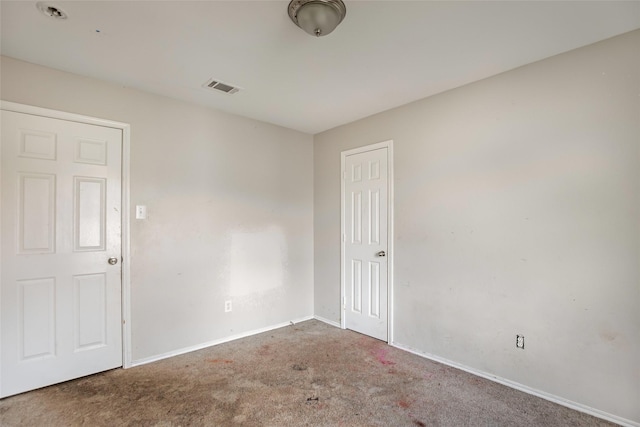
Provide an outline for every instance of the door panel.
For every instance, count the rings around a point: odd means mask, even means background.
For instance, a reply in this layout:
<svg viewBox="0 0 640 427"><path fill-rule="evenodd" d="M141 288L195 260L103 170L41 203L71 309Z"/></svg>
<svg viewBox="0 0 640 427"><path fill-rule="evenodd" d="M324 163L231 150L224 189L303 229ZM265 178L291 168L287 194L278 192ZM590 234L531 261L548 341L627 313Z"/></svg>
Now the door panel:
<svg viewBox="0 0 640 427"><path fill-rule="evenodd" d="M17 282L19 296L18 300L19 314L18 319L20 356L19 361L55 356L55 278L42 278L44 279L21 280Z"/></svg>
<svg viewBox="0 0 640 427"><path fill-rule="evenodd" d="M73 277L74 283L75 351L82 351L100 347L107 345L106 338L107 316L107 298L106 275L102 273L98 274L78 275Z"/></svg>
<svg viewBox="0 0 640 427"><path fill-rule="evenodd" d="M75 207L74 218L74 235L75 251L101 251L105 249L105 210L106 180L103 178L74 177L74 203Z"/></svg>
<svg viewBox="0 0 640 427"><path fill-rule="evenodd" d="M388 297L387 259L385 255L387 250L388 172L387 147L346 156L345 160L344 219L346 240L345 245L345 312L345 324L347 328L386 341L388 336L388 309L387 305Z"/></svg>
<svg viewBox="0 0 640 427"><path fill-rule="evenodd" d="M19 189L18 194L19 199L17 208L18 214L18 253L22 254L33 253L54 253L55 221L55 176L47 174L24 173L18 172Z"/></svg>
<svg viewBox="0 0 640 427"><path fill-rule="evenodd" d="M121 258L121 166L122 130L6 111L2 111L2 194L2 269L0 287L0 329L1 335L0 364L0 397L6 396L122 366L121 264L108 265L108 257Z"/></svg>

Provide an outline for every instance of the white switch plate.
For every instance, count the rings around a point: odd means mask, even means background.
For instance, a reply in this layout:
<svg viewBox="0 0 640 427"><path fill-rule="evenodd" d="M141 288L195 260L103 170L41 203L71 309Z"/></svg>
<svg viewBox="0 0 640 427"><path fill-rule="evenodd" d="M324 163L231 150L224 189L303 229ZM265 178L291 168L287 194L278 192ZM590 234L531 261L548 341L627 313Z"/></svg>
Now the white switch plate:
<svg viewBox="0 0 640 427"><path fill-rule="evenodd" d="M147 215L147 207L144 205L136 205L136 214L135 212L136 219L146 219Z"/></svg>

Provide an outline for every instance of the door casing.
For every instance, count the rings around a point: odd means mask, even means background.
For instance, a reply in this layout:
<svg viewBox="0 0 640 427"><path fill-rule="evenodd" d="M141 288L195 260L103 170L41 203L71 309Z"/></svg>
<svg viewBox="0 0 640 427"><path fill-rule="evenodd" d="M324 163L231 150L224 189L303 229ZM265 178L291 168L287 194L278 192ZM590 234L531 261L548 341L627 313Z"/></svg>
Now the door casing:
<svg viewBox="0 0 640 427"><path fill-rule="evenodd" d="M394 293L393 280L393 267L394 251L393 244L394 240L393 223L394 200L393 189L393 139L348 150L341 152L341 253L340 262L341 294L340 309L341 317L341 328L346 329L345 303L346 299L346 279L345 275L346 249L345 196L345 169L346 157L352 155L385 148L387 149L388 161L388 175L387 234L388 241L387 252L387 326L387 343L393 343L393 297Z"/></svg>
<svg viewBox="0 0 640 427"><path fill-rule="evenodd" d="M122 353L123 368L132 367L131 346L130 265L130 146L130 125L125 123L102 119L22 104L0 100L0 109L20 113L81 123L118 129L122 131L122 159L121 194L122 198L121 221L121 235L122 276L121 280L122 292Z"/></svg>

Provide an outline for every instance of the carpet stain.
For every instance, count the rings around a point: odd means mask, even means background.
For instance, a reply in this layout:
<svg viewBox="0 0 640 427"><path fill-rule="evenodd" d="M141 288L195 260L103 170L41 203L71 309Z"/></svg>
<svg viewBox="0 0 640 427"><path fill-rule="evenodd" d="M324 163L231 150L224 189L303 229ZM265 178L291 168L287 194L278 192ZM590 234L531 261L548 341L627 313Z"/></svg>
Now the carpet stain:
<svg viewBox="0 0 640 427"><path fill-rule="evenodd" d="M227 364L232 364L233 362L232 360L224 359L207 359L207 362L214 364L220 363Z"/></svg>
<svg viewBox="0 0 640 427"><path fill-rule="evenodd" d="M399 406L406 409L410 407L410 403L404 400L400 400L398 403Z"/></svg>
<svg viewBox="0 0 640 427"><path fill-rule="evenodd" d="M266 356L270 354L271 353L271 349L270 345L262 345L258 351L258 354L262 356Z"/></svg>
<svg viewBox="0 0 640 427"><path fill-rule="evenodd" d="M392 361L388 359L388 349L384 348L379 348L374 351L374 355L378 361L380 363L384 365L395 365L395 362Z"/></svg>
<svg viewBox="0 0 640 427"><path fill-rule="evenodd" d="M426 424L421 421L417 420L413 420L413 423L417 426L422 427L426 427Z"/></svg>

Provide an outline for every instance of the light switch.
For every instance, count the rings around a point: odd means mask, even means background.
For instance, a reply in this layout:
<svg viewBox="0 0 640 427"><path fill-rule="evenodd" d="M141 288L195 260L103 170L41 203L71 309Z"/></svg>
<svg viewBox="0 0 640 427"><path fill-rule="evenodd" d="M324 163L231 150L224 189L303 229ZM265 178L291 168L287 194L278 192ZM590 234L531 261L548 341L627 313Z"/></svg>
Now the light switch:
<svg viewBox="0 0 640 427"><path fill-rule="evenodd" d="M136 219L146 219L147 217L147 207L144 205L136 205Z"/></svg>

